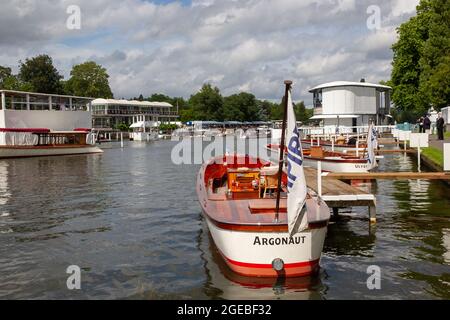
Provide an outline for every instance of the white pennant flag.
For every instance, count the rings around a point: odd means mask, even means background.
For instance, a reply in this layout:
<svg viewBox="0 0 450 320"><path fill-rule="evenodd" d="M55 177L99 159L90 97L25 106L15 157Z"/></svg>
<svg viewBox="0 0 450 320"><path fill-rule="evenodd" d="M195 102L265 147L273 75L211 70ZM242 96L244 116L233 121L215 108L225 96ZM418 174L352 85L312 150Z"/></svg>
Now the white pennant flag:
<svg viewBox="0 0 450 320"><path fill-rule="evenodd" d="M378 144L376 132L375 128L371 125L370 124L368 132L367 145L367 153L368 151L367 158L369 163L371 167L372 168L376 167L375 150L376 149Z"/></svg>
<svg viewBox="0 0 450 320"><path fill-rule="evenodd" d="M303 155L300 137L296 123L296 119L290 90L289 89L287 100L288 107L287 108L287 163L288 188L287 211L289 232L291 236L297 232L305 230L308 226L305 202L306 202L307 188L303 167Z"/></svg>

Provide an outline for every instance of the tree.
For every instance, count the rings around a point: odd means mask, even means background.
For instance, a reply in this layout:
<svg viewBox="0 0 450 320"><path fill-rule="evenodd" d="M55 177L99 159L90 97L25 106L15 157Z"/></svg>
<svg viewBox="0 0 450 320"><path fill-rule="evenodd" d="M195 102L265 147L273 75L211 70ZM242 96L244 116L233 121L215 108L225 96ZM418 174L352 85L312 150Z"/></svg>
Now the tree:
<svg viewBox="0 0 450 320"><path fill-rule="evenodd" d="M450 103L450 0L433 0L428 2L428 17L427 21L428 37L422 47L420 62L420 66L422 71L420 77L420 94L430 102L432 106L439 110Z"/></svg>
<svg viewBox="0 0 450 320"><path fill-rule="evenodd" d="M20 61L20 70L18 76L19 80L24 83L28 83L31 91L54 94L62 93L62 86L60 81L64 78L58 73L57 69L53 66L53 62L51 57L47 55L40 55L33 58L27 59L24 62Z"/></svg>
<svg viewBox="0 0 450 320"><path fill-rule="evenodd" d="M172 105L173 99L168 96L164 94L159 93L155 93L151 95L147 100L151 102L164 102L171 103Z"/></svg>
<svg viewBox="0 0 450 320"><path fill-rule="evenodd" d="M193 120L208 120L223 121L223 99L219 89L216 87L212 88L211 84L204 84L200 91L190 97L189 104L192 108L192 112Z"/></svg>
<svg viewBox="0 0 450 320"><path fill-rule="evenodd" d="M399 39L392 47L394 54L392 75L389 83L393 88L392 99L396 106L400 121L414 121L420 116L427 112L431 106L438 110L450 103L450 0L421 0L417 8L417 14L398 28Z"/></svg>
<svg viewBox="0 0 450 320"><path fill-rule="evenodd" d="M260 119L263 121L267 121L271 119L271 111L273 103L272 103L269 101L263 100L265 101L257 100L258 107L259 109Z"/></svg>
<svg viewBox="0 0 450 320"><path fill-rule="evenodd" d="M6 80L12 76L12 73L11 68L7 67L0 66L0 87L3 88L5 80Z"/></svg>
<svg viewBox="0 0 450 320"><path fill-rule="evenodd" d="M66 89L67 93L78 96L84 96L96 98L113 98L113 94L109 85L109 76L106 69L100 65L92 61L89 61L72 67L71 73L71 77L66 84Z"/></svg>
<svg viewBox="0 0 450 320"><path fill-rule="evenodd" d="M393 89L392 99L396 105L400 110L407 111L413 118L424 113L427 109L427 105L421 97L419 93L420 77L421 69L419 64L422 48L428 36L428 30L427 26L429 18L428 12L429 10L429 2L422 0L417 9L419 14L401 25L397 30L399 37L398 41L392 47L394 54L392 66L391 82Z"/></svg>
<svg viewBox="0 0 450 320"><path fill-rule="evenodd" d="M309 120L313 115L314 112L313 109L307 109L303 101L300 102L294 105L294 111L296 115L296 120L298 121L305 122Z"/></svg>
<svg viewBox="0 0 450 320"><path fill-rule="evenodd" d="M260 114L257 102L254 95L246 92L240 92L242 93L232 95L224 98L223 110L224 120L233 121L256 121L260 120Z"/></svg>

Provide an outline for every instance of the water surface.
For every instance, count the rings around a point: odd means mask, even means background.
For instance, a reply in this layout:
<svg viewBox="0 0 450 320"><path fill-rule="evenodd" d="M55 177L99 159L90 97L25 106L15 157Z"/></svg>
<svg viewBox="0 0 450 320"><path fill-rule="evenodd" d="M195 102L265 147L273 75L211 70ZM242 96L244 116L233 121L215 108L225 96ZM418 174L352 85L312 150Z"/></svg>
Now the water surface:
<svg viewBox="0 0 450 320"><path fill-rule="evenodd" d="M376 194L378 223L374 229L369 226L367 208L343 209L339 219L330 224L321 263L322 269L318 277L279 281L257 280L238 276L229 271L218 254L202 218L195 191L195 181L199 165L173 165L170 156L174 142L162 141L153 143L129 142L123 150L115 143L101 155L96 155L0 160L0 291L0 298L7 299L222 299L446 299L450 299L450 188L437 181L380 181L364 186ZM379 170L416 170L414 159L400 155L388 155L381 161ZM66 267L77 264L82 270L82 290L68 291ZM382 273L381 290L367 290L367 268L371 265L379 266Z"/></svg>

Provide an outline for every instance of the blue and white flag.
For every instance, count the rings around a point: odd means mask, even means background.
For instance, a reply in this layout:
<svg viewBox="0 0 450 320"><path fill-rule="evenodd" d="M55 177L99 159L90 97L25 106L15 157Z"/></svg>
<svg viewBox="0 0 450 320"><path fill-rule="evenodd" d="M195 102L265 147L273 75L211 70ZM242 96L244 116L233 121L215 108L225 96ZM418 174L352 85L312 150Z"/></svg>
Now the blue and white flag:
<svg viewBox="0 0 450 320"><path fill-rule="evenodd" d="M287 211L289 232L291 236L296 233L305 230L308 226L306 210L304 210L306 201L307 189L303 166L303 155L301 141L298 129L296 123L296 119L294 111L292 99L290 90L288 91L287 104L288 102L287 113L287 164L288 188Z"/></svg>
<svg viewBox="0 0 450 320"><path fill-rule="evenodd" d="M371 168L373 168L377 165L376 163L375 154L375 150L378 146L377 135L375 128L371 125L370 124L368 132L367 145L367 158Z"/></svg>

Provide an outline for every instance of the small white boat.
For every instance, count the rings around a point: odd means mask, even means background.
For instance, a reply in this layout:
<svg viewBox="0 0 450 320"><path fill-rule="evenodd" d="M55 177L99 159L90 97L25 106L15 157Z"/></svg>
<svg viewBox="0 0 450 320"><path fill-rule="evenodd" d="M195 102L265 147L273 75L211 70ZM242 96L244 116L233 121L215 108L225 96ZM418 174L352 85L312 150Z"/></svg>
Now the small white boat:
<svg viewBox="0 0 450 320"><path fill-rule="evenodd" d="M304 157L303 160L305 166L316 168L319 161L321 162L322 171L332 172L363 173L373 169L377 166L377 162L366 157L358 157L349 155L342 153L328 151L321 147L316 146L309 149L304 149L303 152ZM279 159L279 145L273 144L268 144L267 149L272 152L271 157L272 161Z"/></svg>
<svg viewBox="0 0 450 320"><path fill-rule="evenodd" d="M91 134L89 129L76 129L73 131L50 131L49 129L37 128L0 128L0 158L36 157L43 156L55 156L100 153L104 152L95 145L95 135Z"/></svg>
<svg viewBox="0 0 450 320"><path fill-rule="evenodd" d="M302 139L302 145L304 149L309 149L313 146L320 146L329 151L333 151L343 153L349 153L364 152L367 144L363 141L360 142L357 148L356 144L350 144L345 142L339 143L341 142L334 142L326 140L308 139Z"/></svg>

